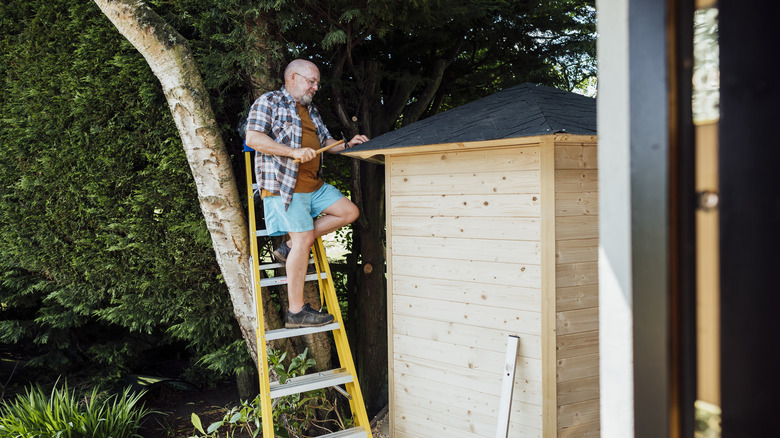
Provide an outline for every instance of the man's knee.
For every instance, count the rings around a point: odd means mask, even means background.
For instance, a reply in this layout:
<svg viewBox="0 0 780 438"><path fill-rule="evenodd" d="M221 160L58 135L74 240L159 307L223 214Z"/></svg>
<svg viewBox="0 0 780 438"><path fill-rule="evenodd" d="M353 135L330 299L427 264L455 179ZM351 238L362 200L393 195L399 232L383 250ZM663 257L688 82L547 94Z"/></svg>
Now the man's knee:
<svg viewBox="0 0 780 438"><path fill-rule="evenodd" d="M298 247L301 248L310 248L313 244L315 239L315 235L313 230L305 232L289 233L292 243L291 247L294 248Z"/></svg>
<svg viewBox="0 0 780 438"><path fill-rule="evenodd" d="M355 204L350 201L348 210L347 211L345 217L346 223L349 224L353 223L359 216L359 210Z"/></svg>
<svg viewBox="0 0 780 438"><path fill-rule="evenodd" d="M339 219L340 226L345 226L355 221L359 216L359 211L356 205L352 201L345 197L342 198L322 213L324 213Z"/></svg>

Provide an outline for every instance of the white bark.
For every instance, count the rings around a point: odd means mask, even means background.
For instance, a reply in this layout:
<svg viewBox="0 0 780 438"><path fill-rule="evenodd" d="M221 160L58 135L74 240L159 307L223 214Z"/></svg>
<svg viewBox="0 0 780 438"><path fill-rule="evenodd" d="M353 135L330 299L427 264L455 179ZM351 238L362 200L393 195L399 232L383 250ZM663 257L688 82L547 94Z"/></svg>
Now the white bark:
<svg viewBox="0 0 780 438"><path fill-rule="evenodd" d="M254 325L255 319L249 273L249 251L247 221L243 210L230 161L212 111L207 91L185 39L154 12L141 0L93 0L119 31L143 56L160 82L182 140L183 145L197 188L200 205L210 233L217 260L230 294L236 318L255 362L257 362L257 349Z"/></svg>

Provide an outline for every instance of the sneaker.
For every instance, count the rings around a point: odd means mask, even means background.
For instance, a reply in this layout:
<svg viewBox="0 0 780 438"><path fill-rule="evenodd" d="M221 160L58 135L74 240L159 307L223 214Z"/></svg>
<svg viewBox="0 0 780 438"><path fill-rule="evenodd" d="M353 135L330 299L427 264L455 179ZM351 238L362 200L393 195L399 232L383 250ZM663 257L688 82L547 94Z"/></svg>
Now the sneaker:
<svg viewBox="0 0 780 438"><path fill-rule="evenodd" d="M285 262L291 250L286 241L273 251L273 256L282 262Z"/></svg>
<svg viewBox="0 0 780 438"><path fill-rule="evenodd" d="M299 313L292 313L288 310L286 315L285 328L314 327L330 324L334 319L333 315L327 313L323 313L312 309L307 302L303 307Z"/></svg>

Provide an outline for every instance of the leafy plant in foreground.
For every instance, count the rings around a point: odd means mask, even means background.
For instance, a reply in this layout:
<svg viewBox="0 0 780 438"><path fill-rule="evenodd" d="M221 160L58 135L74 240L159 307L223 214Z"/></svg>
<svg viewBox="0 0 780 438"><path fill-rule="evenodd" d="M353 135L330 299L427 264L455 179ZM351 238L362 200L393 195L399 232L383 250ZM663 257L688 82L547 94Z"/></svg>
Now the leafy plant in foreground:
<svg viewBox="0 0 780 438"><path fill-rule="evenodd" d="M65 385L53 388L51 394L46 395L39 386L28 389L24 395L19 395L15 400L0 403L0 438L11 437L41 437L54 436L63 438L92 436L97 437L128 438L140 437L137 432L144 418L153 412L138 404L143 393L131 393L128 388L121 394L103 397L96 388L88 395L80 398Z"/></svg>
<svg viewBox="0 0 780 438"><path fill-rule="evenodd" d="M278 437L298 437L307 431L317 429L325 432L330 431L329 426L342 430L351 424L351 419L343 420L338 411L335 401L330 401L324 388L302 394L296 394L279 398L273 409L274 434ZM208 437L261 436L261 399L259 394L253 401L242 401L240 406L229 409L222 419L205 428L199 416L194 413L190 416L196 430L202 434L194 437ZM283 364L286 354L275 350L269 350L269 359L272 372L277 374L282 385L290 378L304 375L307 369L315 365L315 361L307 358L308 348L302 353L295 357L286 369Z"/></svg>

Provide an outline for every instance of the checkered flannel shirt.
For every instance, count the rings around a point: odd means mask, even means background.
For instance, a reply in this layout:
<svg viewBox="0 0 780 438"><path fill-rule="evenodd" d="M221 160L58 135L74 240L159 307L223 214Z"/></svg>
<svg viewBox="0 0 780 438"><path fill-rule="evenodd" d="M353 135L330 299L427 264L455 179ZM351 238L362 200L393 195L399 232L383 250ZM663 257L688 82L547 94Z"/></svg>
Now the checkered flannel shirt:
<svg viewBox="0 0 780 438"><path fill-rule="evenodd" d="M301 148L302 138L302 123L296 108L296 101L283 86L280 90L266 93L259 97L252 105L247 119L247 130L252 130L264 133L277 142L293 148ZM294 158L265 154L256 151L255 160L255 172L259 187L273 193L280 193L286 209L289 208L297 179L299 164L294 163ZM309 105L309 114L314 124L321 144L332 137L325 126L317 110L313 105Z"/></svg>

